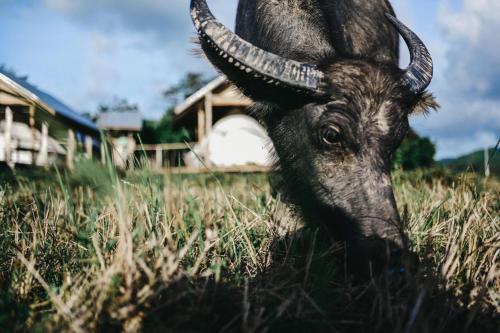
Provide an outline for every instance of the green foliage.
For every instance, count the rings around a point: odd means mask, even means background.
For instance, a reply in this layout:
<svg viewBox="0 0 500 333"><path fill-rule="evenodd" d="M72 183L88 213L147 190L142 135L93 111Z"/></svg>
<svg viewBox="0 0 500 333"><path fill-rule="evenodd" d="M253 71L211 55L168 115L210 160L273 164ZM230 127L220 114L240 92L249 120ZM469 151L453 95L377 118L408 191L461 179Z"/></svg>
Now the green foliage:
<svg viewBox="0 0 500 333"><path fill-rule="evenodd" d="M169 104L162 118L158 121L146 120L143 124L143 129L140 135L141 141L146 144L175 143L190 141L194 138L194 134L184 128L174 128L173 124L174 120L174 115L173 110L176 104L188 97L206 85L211 80L203 76L203 74L190 72L185 75L178 83L173 85L164 91L163 93Z"/></svg>
<svg viewBox="0 0 500 333"><path fill-rule="evenodd" d="M483 174L484 172L484 151L481 150L459 157L455 159L446 159L438 162L442 165L456 172L475 172ZM488 151L490 158L490 170L492 175L500 176L500 150L497 148L493 148Z"/></svg>
<svg viewBox="0 0 500 333"><path fill-rule="evenodd" d="M27 82L29 78L27 75L19 75L13 68L9 67L6 67L8 66L4 64L0 64L0 71L6 73L7 73L12 76L21 81L23 81Z"/></svg>
<svg viewBox="0 0 500 333"><path fill-rule="evenodd" d="M108 104L103 104L99 105L98 110L99 113L116 112L121 112L138 111L139 109L138 105L130 103L126 98L119 98L115 96L112 102Z"/></svg>
<svg viewBox="0 0 500 333"><path fill-rule="evenodd" d="M210 79L205 77L201 73L189 72L178 83L170 87L163 92L164 96L169 100L170 104L175 105L179 103L182 100L188 97L203 87L210 82Z"/></svg>
<svg viewBox="0 0 500 333"><path fill-rule="evenodd" d="M431 141L429 138L422 138L413 130L410 131L398 149L393 160L393 166L397 169L401 168L404 170L414 170L418 168L428 168L434 165L434 158L436 151L435 145Z"/></svg>
<svg viewBox="0 0 500 333"><path fill-rule="evenodd" d="M171 143L177 143L187 141L191 141L194 136L194 134L184 128L178 129L174 129L173 124L174 117L173 110L169 109L159 121L154 121L148 120L144 121L143 125L143 129L139 135L142 142L148 144Z"/></svg>
<svg viewBox="0 0 500 333"><path fill-rule="evenodd" d="M80 186L87 187L99 193L104 192L112 188L112 185L108 169L103 165L96 161L86 159L82 159L76 163L75 168L69 175L65 176L65 181L71 184L71 186Z"/></svg>

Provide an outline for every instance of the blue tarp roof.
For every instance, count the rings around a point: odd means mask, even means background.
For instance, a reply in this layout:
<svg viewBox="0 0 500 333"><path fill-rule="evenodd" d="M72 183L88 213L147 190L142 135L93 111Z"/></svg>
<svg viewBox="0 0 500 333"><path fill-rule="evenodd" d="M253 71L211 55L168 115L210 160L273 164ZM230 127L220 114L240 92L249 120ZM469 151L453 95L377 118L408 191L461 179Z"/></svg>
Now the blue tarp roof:
<svg viewBox="0 0 500 333"><path fill-rule="evenodd" d="M99 114L97 122L99 128L111 130L120 130L141 131L143 124L143 120L141 114L138 110L133 111L126 111L116 112L110 111L103 113Z"/></svg>
<svg viewBox="0 0 500 333"><path fill-rule="evenodd" d="M53 109L59 115L81 126L86 128L91 131L98 132L99 130L96 124L91 120L82 115L75 111L65 104L53 96L43 91L31 84L25 80L18 77L9 72L4 70L0 66L0 73L4 75L25 89L29 91L38 97L42 102L46 104Z"/></svg>

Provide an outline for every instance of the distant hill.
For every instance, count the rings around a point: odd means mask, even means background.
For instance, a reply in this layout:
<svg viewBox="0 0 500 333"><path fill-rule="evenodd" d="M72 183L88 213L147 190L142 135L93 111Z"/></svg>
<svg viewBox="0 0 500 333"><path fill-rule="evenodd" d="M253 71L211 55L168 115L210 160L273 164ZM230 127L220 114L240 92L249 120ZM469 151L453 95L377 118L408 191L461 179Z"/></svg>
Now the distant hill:
<svg viewBox="0 0 500 333"><path fill-rule="evenodd" d="M473 172L484 173L484 151L481 150L464 156L459 157L455 159L443 159L437 163L448 168L454 171L460 172L467 171ZM489 150L489 155L494 157L490 160L490 169L492 175L500 176L500 148L495 151L493 148Z"/></svg>

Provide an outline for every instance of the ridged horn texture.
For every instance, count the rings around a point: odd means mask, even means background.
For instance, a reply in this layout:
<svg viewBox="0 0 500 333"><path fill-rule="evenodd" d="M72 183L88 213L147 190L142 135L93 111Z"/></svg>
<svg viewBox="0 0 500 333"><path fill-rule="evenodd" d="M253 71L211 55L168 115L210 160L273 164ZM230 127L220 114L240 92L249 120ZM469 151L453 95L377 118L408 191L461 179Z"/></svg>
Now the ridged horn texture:
<svg viewBox="0 0 500 333"><path fill-rule="evenodd" d="M386 12L385 17L393 24L405 41L409 49L411 62L408 68L404 72L403 80L405 84L413 94L419 94L425 91L431 82L433 77L433 60L428 50L420 38L412 31L396 18Z"/></svg>
<svg viewBox="0 0 500 333"><path fill-rule="evenodd" d="M325 96L325 74L313 65L301 63L293 60L286 59L272 53L263 50L242 39L219 22L212 14L205 0L191 0L191 17L203 44L211 48L216 56L216 63L229 65L240 71L247 78L251 77L271 85L291 90L313 96Z"/></svg>

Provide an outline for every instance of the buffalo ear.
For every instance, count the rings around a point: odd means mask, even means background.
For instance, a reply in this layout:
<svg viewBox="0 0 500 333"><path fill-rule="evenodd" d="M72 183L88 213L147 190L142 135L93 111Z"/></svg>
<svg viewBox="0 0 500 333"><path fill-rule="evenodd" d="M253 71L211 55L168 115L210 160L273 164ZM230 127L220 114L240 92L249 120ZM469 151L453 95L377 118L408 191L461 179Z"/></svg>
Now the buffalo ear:
<svg viewBox="0 0 500 333"><path fill-rule="evenodd" d="M434 95L426 91L418 98L410 113L414 115L427 114L432 110L437 111L440 107L435 98Z"/></svg>

